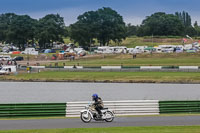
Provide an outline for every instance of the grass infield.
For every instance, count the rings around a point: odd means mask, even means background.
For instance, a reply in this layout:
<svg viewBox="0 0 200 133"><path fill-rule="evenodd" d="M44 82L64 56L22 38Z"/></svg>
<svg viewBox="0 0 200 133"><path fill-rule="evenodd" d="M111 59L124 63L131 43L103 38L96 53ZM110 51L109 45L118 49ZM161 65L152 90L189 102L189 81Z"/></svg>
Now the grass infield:
<svg viewBox="0 0 200 133"><path fill-rule="evenodd" d="M159 127L122 127L104 128L79 128L61 129L44 129L26 130L8 130L0 131L0 133L200 133L200 126L163 126Z"/></svg>
<svg viewBox="0 0 200 133"><path fill-rule="evenodd" d="M67 81L92 82L128 82L133 83L131 82L140 83L200 83L200 73L198 72L78 72L58 71L46 71L44 72L28 74L27 73L23 74L14 75L0 76L0 80L24 81Z"/></svg>

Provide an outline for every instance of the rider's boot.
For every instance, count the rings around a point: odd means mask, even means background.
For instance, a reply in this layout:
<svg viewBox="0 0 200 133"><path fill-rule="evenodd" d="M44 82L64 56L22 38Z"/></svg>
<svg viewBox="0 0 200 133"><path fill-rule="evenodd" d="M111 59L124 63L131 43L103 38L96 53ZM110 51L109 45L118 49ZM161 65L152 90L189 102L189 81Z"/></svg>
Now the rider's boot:
<svg viewBox="0 0 200 133"><path fill-rule="evenodd" d="M101 119L105 119L105 115L101 114L100 115Z"/></svg>

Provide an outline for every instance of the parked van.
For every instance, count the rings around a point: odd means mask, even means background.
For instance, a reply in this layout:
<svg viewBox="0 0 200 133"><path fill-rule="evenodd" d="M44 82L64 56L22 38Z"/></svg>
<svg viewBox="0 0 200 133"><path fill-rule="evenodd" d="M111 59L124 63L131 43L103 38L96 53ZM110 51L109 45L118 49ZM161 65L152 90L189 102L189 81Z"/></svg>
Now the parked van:
<svg viewBox="0 0 200 133"><path fill-rule="evenodd" d="M2 68L0 70L0 75L8 74L16 72L16 66L2 66Z"/></svg>

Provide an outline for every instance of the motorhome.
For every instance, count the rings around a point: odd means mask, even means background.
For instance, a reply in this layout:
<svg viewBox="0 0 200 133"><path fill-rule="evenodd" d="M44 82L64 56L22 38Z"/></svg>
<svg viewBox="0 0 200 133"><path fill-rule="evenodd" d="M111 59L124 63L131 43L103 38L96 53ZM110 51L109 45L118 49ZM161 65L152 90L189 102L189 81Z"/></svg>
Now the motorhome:
<svg viewBox="0 0 200 133"><path fill-rule="evenodd" d="M142 53L146 50L144 49L149 47L148 46L136 46L135 49L137 51L140 53Z"/></svg>
<svg viewBox="0 0 200 133"><path fill-rule="evenodd" d="M176 45L175 52L177 53L181 53L185 50L184 49L183 45Z"/></svg>
<svg viewBox="0 0 200 133"><path fill-rule="evenodd" d="M136 54L143 53L143 51L139 49L132 48L128 48L127 50L129 54Z"/></svg>
<svg viewBox="0 0 200 133"><path fill-rule="evenodd" d="M105 47L98 47L98 49L94 51L95 53L100 54L110 54L114 52L114 49L113 48L108 46L103 46Z"/></svg>
<svg viewBox="0 0 200 133"><path fill-rule="evenodd" d="M156 49L157 52L161 52L160 51L163 53L173 53L175 50L176 46L174 45L159 45Z"/></svg>
<svg viewBox="0 0 200 133"><path fill-rule="evenodd" d="M119 46L117 47L110 47L113 49L113 53L120 54L118 53L122 53L126 54L127 52L127 47L123 46Z"/></svg>
<svg viewBox="0 0 200 133"><path fill-rule="evenodd" d="M193 44L185 44L184 47L185 52L186 51L192 49L193 48Z"/></svg>

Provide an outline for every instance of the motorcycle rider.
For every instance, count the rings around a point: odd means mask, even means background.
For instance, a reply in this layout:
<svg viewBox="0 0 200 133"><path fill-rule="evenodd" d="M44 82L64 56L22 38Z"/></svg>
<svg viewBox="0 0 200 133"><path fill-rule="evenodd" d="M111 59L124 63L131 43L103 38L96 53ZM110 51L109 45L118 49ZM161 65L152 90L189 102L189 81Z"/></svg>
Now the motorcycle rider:
<svg viewBox="0 0 200 133"><path fill-rule="evenodd" d="M99 94L93 94L92 97L93 102L94 101L93 105L95 109L98 113L101 118L102 118L102 114L101 109L103 109L104 106L103 103L102 99L97 95Z"/></svg>

